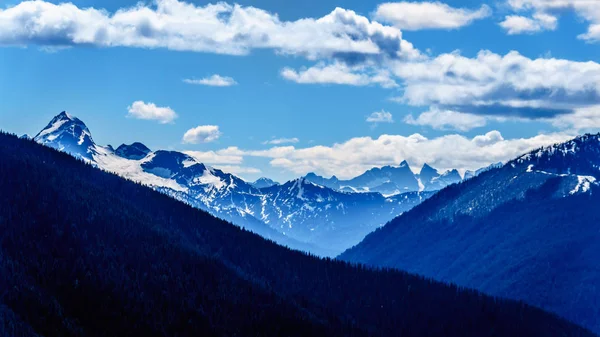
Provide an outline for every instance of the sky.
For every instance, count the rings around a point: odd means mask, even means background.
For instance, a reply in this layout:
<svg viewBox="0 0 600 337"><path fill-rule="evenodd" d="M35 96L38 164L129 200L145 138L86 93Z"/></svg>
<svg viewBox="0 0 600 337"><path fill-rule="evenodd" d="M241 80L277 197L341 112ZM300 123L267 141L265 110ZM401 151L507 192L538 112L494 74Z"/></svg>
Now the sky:
<svg viewBox="0 0 600 337"><path fill-rule="evenodd" d="M447 0L443 2L388 2L360 0L283 1L273 0L218 2L165 0L145 1L113 0L31 1L0 0L0 129L14 133L35 135L53 116L65 110L85 121L98 145L140 142L153 149L181 150L206 163L252 181L263 175L282 182L310 172L349 179L374 166L397 165L406 159L415 172L426 162L442 171L454 168L463 171L510 159L529 150L600 129L600 0Z"/></svg>

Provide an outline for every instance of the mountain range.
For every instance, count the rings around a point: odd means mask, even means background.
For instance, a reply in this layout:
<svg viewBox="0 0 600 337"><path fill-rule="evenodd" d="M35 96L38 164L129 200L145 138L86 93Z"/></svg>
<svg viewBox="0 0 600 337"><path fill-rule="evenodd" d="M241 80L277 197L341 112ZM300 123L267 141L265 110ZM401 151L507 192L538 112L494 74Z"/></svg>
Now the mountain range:
<svg viewBox="0 0 600 337"><path fill-rule="evenodd" d="M0 296L0 335L24 337L178 336L389 336L536 337L592 337L592 333L558 317L522 303L487 296L479 292L441 283L395 270L376 270L330 259L321 259L280 246L149 188L105 171L77 160L71 156L28 140L0 133ZM148 168L166 175L165 167L150 164ZM88 152L81 152L81 158L95 158ZM173 181L183 181L187 176L183 174ZM70 145L64 137L64 147Z"/></svg>
<svg viewBox="0 0 600 337"><path fill-rule="evenodd" d="M461 183L446 187L418 206L367 236L361 243L342 254L340 258L350 262L397 268L461 286L474 288L493 295L519 300L547 309L600 333L600 259L600 214L595 209L600 203L600 135L587 134L564 143L538 149L514 159L502 166L490 169Z"/></svg>
<svg viewBox="0 0 600 337"><path fill-rule="evenodd" d="M386 196L418 191L436 191L446 186L462 181L463 179L460 174L456 169L440 173L435 169L427 164L424 164L418 175L414 173L407 162L403 161L399 166L386 166L373 168L354 178L347 180L341 180L334 176L327 178L311 173L307 174L304 178L314 183L333 189L348 192L377 192Z"/></svg>
<svg viewBox="0 0 600 337"><path fill-rule="evenodd" d="M284 245L322 256L335 256L361 241L365 235L428 198L435 189L460 181L461 177L456 170L440 174L434 169L425 164L420 175L415 175L405 161L398 167L375 168L349 181L339 181L335 178L319 180L317 175L312 174L281 184L265 178L249 183L234 175L201 163L187 154L175 151L151 150L142 143L122 144L115 149L111 146L101 146L95 143L89 130L84 122L66 112L56 115L33 139L37 142L65 152L105 170L146 185ZM334 179L338 184L331 184Z"/></svg>

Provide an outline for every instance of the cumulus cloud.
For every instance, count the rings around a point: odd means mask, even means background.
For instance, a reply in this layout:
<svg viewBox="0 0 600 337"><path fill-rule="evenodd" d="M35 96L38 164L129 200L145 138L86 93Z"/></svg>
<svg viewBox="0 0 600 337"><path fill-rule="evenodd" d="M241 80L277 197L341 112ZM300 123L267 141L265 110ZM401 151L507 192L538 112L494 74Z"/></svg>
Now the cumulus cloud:
<svg viewBox="0 0 600 337"><path fill-rule="evenodd" d="M198 161L203 163L212 164L226 164L230 165L241 164L243 161L243 153L236 147L231 147L223 149L216 151L182 151L186 154L192 157Z"/></svg>
<svg viewBox="0 0 600 337"><path fill-rule="evenodd" d="M394 123L393 117L391 113L383 110L382 111L376 112L371 113L367 118L366 121L370 123Z"/></svg>
<svg viewBox="0 0 600 337"><path fill-rule="evenodd" d="M128 117L147 120L156 120L163 124L170 123L174 121L174 119L178 117L176 113L169 107L159 107L152 103L146 103L142 101L134 101L128 108Z"/></svg>
<svg viewBox="0 0 600 337"><path fill-rule="evenodd" d="M261 9L222 2L201 6L177 0L154 0L151 5L140 3L132 7L122 8L113 13L98 8L80 8L70 3L55 4L44 1L26 1L0 11L0 45L77 46L160 48L182 51L206 52L237 55L244 55L255 49L273 49L280 53L304 56L310 59L327 58L348 59L389 58L412 57L419 54L411 44L404 40L399 29L374 22L350 10L339 8L320 18L305 18L294 21L281 21L277 15Z"/></svg>
<svg viewBox="0 0 600 337"><path fill-rule="evenodd" d="M500 132L496 130L494 130L482 135L478 135L473 138L472 141L476 146L481 147L489 146L500 142L504 141L504 139Z"/></svg>
<svg viewBox="0 0 600 337"><path fill-rule="evenodd" d="M365 137L352 138L345 142L327 146L322 145L305 148L296 148L292 146L276 147L261 151L245 151L244 155L271 158L270 165L300 175L313 171L326 176L336 175L341 178L351 178L371 168L389 165L396 165L406 159L412 167L420 167L426 162L441 170L456 168L461 170L481 168L495 162L506 161L535 148L567 140L573 136L563 133L539 135L529 138L505 139L498 130L490 132L470 138L454 134L429 139L417 133L409 136L393 135L382 135L377 138Z"/></svg>
<svg viewBox="0 0 600 337"><path fill-rule="evenodd" d="M215 125L201 125L186 131L183 137L183 143L188 144L208 143L217 140L221 136L221 132L219 131L219 127Z"/></svg>
<svg viewBox="0 0 600 337"><path fill-rule="evenodd" d="M298 71L290 68L284 68L281 72L281 76L286 79L301 84L339 84L357 86L378 85L384 88L393 88L398 86L396 82L391 78L388 71L379 69L375 70L371 67L363 65L355 66L349 66L340 62L336 62L331 64L320 63L312 67L303 69Z"/></svg>
<svg viewBox="0 0 600 337"><path fill-rule="evenodd" d="M374 15L377 20L390 23L401 29L408 30L437 29L456 29L470 24L476 20L485 18L491 16L491 10L488 6L484 5L478 9L474 10L462 8L454 8L440 2L394 2L380 4L377 8Z"/></svg>
<svg viewBox="0 0 600 337"><path fill-rule="evenodd" d="M275 145L286 144L291 143L291 144L300 142L299 141L299 139L294 137L295 138L281 138L273 139L266 141L263 142L264 145L269 144Z"/></svg>
<svg viewBox="0 0 600 337"><path fill-rule="evenodd" d="M556 127L562 129L572 130L572 132L579 134L583 132L594 132L600 129L600 105L578 109L572 114L564 115L548 120Z"/></svg>
<svg viewBox="0 0 600 337"><path fill-rule="evenodd" d="M513 25L508 23L507 31L514 34L521 33L529 33L549 29L554 29L556 25L556 15L568 10L574 12L590 24L587 32L579 35L578 38L592 42L596 42L600 41L600 1L590 0L507 0L508 6L518 13L526 12L532 14L532 18L527 18L523 16L516 16L510 20ZM510 26L519 27L525 27L522 30L516 29L511 30Z"/></svg>
<svg viewBox="0 0 600 337"><path fill-rule="evenodd" d="M417 107L429 107L429 112L420 117L407 117L409 123L461 130L484 125L485 121L480 116L499 120L522 119L550 120L561 116L572 115L578 109L600 106L600 64L594 61L580 62L547 57L531 59L514 51L501 55L483 49L474 57L466 57L457 52L447 53L432 57L423 57L411 60L387 60L378 64L364 64L353 66L339 62L327 64L319 63L310 68L298 71L287 68L282 71L282 77L301 83L322 83L356 85L367 85L378 84L384 87L401 89L401 95L391 100ZM462 124L453 126L449 111L460 113ZM432 117L444 118L433 122Z"/></svg>
<svg viewBox="0 0 600 337"><path fill-rule="evenodd" d="M182 81L188 84L201 85L211 86L224 87L236 85L238 83L231 77L223 76L216 74L200 79L185 79Z"/></svg>
<svg viewBox="0 0 600 337"><path fill-rule="evenodd" d="M474 58L468 58L456 53L443 54L425 61L407 63L397 62L393 68L394 74L403 80L404 91L399 101L415 106L437 106L441 109L481 115L536 119L545 119L573 113L578 108L594 106L600 104L600 64L593 62L579 62L550 58L530 59L514 51L503 56L487 51L482 51Z"/></svg>
<svg viewBox="0 0 600 337"><path fill-rule="evenodd" d="M528 33L536 33L545 30L555 30L557 25L557 18L554 16L542 13L536 13L531 18L518 15L510 15L505 17L505 20L500 23L500 26L506 30L509 35Z"/></svg>
<svg viewBox="0 0 600 337"><path fill-rule="evenodd" d="M413 125L429 126L435 129L442 130L450 130L467 131L479 127L486 126L486 118L476 115L463 113L450 110L441 110L434 107L430 110L422 113L416 118L411 115L407 115L404 119L405 123Z"/></svg>

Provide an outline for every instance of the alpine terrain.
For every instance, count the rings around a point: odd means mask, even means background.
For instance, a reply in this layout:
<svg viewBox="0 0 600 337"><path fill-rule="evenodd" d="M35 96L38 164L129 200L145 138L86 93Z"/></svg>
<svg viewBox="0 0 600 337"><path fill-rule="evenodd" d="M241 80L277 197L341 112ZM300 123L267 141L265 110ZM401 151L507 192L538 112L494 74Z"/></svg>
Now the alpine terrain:
<svg viewBox="0 0 600 337"><path fill-rule="evenodd" d="M49 124L33 138L36 142L65 152L105 170L152 187L162 192L284 245L323 256L334 256L363 239L365 235L428 198L433 192L416 189L402 190L395 194L385 196L376 192L363 193L345 192L322 185L306 177L280 184L263 178L251 184L236 176L201 163L189 155L181 152L160 150L152 151L142 143L122 144L115 149L111 146L101 146L95 143L89 130L82 121L66 112L62 112L51 120ZM403 164L405 174L411 170ZM431 178L442 181L442 175ZM363 181L367 178L355 178Z"/></svg>

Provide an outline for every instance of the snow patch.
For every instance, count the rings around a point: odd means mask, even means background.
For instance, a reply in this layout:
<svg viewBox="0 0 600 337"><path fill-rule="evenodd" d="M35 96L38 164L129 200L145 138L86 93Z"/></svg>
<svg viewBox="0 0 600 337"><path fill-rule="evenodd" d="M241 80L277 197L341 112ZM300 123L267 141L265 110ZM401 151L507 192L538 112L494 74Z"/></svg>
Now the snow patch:
<svg viewBox="0 0 600 337"><path fill-rule="evenodd" d="M596 182L596 178L592 176L577 176L578 180L578 182L574 189L568 193L572 195L576 193L583 193L587 192L590 188L590 184Z"/></svg>
<svg viewBox="0 0 600 337"><path fill-rule="evenodd" d="M182 162L184 168L190 167L194 165L198 164L198 162L192 159L187 159L183 161L183 164Z"/></svg>
<svg viewBox="0 0 600 337"><path fill-rule="evenodd" d="M54 123L52 126L41 131L36 138L39 139L49 134L51 134L58 130L61 126L67 122L67 120L61 119ZM57 138L57 135L52 135L47 138L50 142L51 141Z"/></svg>
<svg viewBox="0 0 600 337"><path fill-rule="evenodd" d="M108 149L98 146L94 146L94 152L93 159L99 168L119 175L127 179L141 183L148 186L169 188L176 191L187 192L187 188L179 184L173 180L164 178L144 171L141 165L142 161L131 160L115 155ZM152 158L145 158L145 160L149 160Z"/></svg>
<svg viewBox="0 0 600 337"><path fill-rule="evenodd" d="M219 190L226 185L225 184L219 177L218 177L212 174L211 170L205 170L202 176L193 179L194 182L199 182L202 184L215 186L214 187Z"/></svg>

